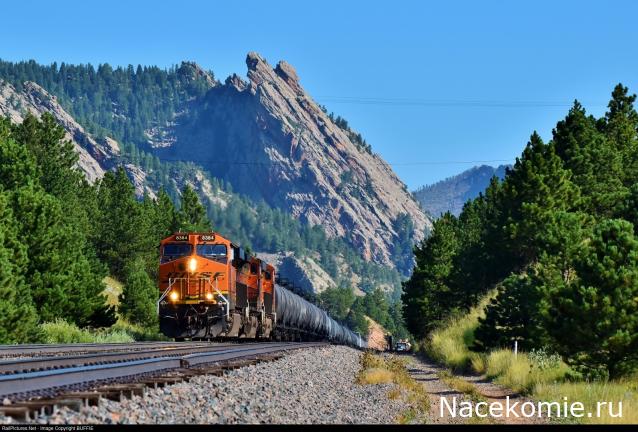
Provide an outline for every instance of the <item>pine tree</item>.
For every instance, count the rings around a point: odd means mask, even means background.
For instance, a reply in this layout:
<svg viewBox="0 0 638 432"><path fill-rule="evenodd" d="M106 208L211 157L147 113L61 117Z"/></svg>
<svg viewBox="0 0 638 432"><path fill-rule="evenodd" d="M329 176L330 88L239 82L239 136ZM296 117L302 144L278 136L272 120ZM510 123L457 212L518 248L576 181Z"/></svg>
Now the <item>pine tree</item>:
<svg viewBox="0 0 638 432"><path fill-rule="evenodd" d="M382 326L386 327L390 325L389 305L385 293L378 287L366 294L363 300L363 305L368 316Z"/></svg>
<svg viewBox="0 0 638 432"><path fill-rule="evenodd" d="M323 291L319 295L319 306L323 309L333 318L338 321L344 321L346 318L350 308L355 300L355 296L351 288L342 288L336 287L334 288L329 288Z"/></svg>
<svg viewBox="0 0 638 432"><path fill-rule="evenodd" d="M157 233L160 239L164 238L177 230L176 211L174 204L164 188L163 187L159 190L157 202L157 216L156 225Z"/></svg>
<svg viewBox="0 0 638 432"><path fill-rule="evenodd" d="M0 343L7 344L33 342L37 337L37 324L38 318L36 310L32 302L30 289L24 278L28 259L25 246L19 239L15 229L17 223L12 214L9 194L5 192L0 192L0 326Z"/></svg>
<svg viewBox="0 0 638 432"><path fill-rule="evenodd" d="M4 190L11 190L16 188L35 184L37 181L37 169L36 160L25 146L15 141L12 135L11 124L7 118L0 118L0 184Z"/></svg>
<svg viewBox="0 0 638 432"><path fill-rule="evenodd" d="M575 273L568 278L559 272L554 272L554 277L548 280L545 285L548 306L546 316L547 330L556 341L555 347L576 368L592 376L606 376L617 377L629 374L638 369L638 305L635 300L638 296L638 240L634 235L632 225L625 220L603 220L596 226L592 239L582 249L574 265Z"/></svg>
<svg viewBox="0 0 638 432"><path fill-rule="evenodd" d="M457 307L458 299L449 287L449 277L453 268L453 261L458 249L458 242L456 229L457 219L449 213L445 213L440 219L435 221L432 235L415 248L416 266L410 279L404 283L402 299L403 303L405 320L409 330L417 337L424 337L443 317Z"/></svg>
<svg viewBox="0 0 638 432"><path fill-rule="evenodd" d="M564 161L564 167L572 172L572 181L580 188L582 199L579 207L584 211L604 217L610 217L617 213L619 204L628 193L622 182L623 174L623 160L622 155L597 128L595 119L591 116L587 117L584 108L576 101L565 119L559 122L554 130L552 143L558 156Z"/></svg>
<svg viewBox="0 0 638 432"><path fill-rule="evenodd" d="M459 299L459 307L468 308L477 302L486 291L493 281L494 277L490 273L490 267L484 264L492 258L485 245L487 233L488 203L485 197L481 194L475 199L464 204L463 210L458 219L458 226L457 230L459 247L450 276L450 284ZM498 182L495 176L494 181Z"/></svg>
<svg viewBox="0 0 638 432"><path fill-rule="evenodd" d="M87 325L93 316L101 313L100 309L105 309L105 297L101 294L105 287L102 282L104 274L94 273L95 269L83 253L86 247L83 236L79 235L72 226L65 223L62 207L58 200L45 192L35 188L25 187L12 192L12 204L16 217L21 242L26 246L29 258L25 275L31 287L32 296L40 317L45 321L51 321L57 318L62 318L80 325Z"/></svg>
<svg viewBox="0 0 638 432"><path fill-rule="evenodd" d="M154 244L154 239L149 237L146 229L147 225L141 204L136 201L135 190L123 168L119 167L115 173L107 172L99 184L97 199L99 207L102 211L97 222L100 234L96 241L95 247L99 258L108 265L110 270L113 275L120 278L124 277L124 266L139 255L149 251L149 243Z"/></svg>
<svg viewBox="0 0 638 432"><path fill-rule="evenodd" d="M521 157L517 159L513 168L508 174L503 184L503 197L501 203L505 217L505 226L506 240L504 245L510 254L519 258L518 267L520 268L539 256L541 249L539 238L543 231L549 215L554 210L569 210L578 202L579 190L570 181L571 173L563 168L561 159L556 155L552 146L545 145L538 134L534 132Z"/></svg>
<svg viewBox="0 0 638 432"><path fill-rule="evenodd" d="M629 187L638 181L638 114L633 105L636 100L636 94L628 95L628 88L619 83L614 89L612 93L612 98L608 105L608 110L600 123L601 128L618 153L622 156L623 166L624 167L622 179L625 186Z"/></svg>
<svg viewBox="0 0 638 432"><path fill-rule="evenodd" d="M631 187L627 196L624 201L620 215L622 218L632 223L634 227L634 231L638 236L638 182Z"/></svg>
<svg viewBox="0 0 638 432"><path fill-rule="evenodd" d="M533 348L543 347L548 341L543 325L542 318L539 312L539 306L542 296L541 292L533 278L526 273L510 275L499 284L497 296L491 300L486 309L484 318L479 318L479 325L475 332L474 349L484 351L490 348L511 348L516 340L519 344L519 348L528 351Z"/></svg>
<svg viewBox="0 0 638 432"><path fill-rule="evenodd" d="M83 174L75 167L79 157L71 141L65 139L66 131L59 125L51 114L45 112L39 120L29 113L21 124L14 126L13 135L17 141L25 145L28 150L35 158L39 170L40 184L45 191L63 200L67 200L72 196L77 194L77 190L85 180Z"/></svg>
<svg viewBox="0 0 638 432"><path fill-rule="evenodd" d="M369 325L366 319L365 315L366 311L363 302L362 298L359 297L354 301L346 318L346 324L352 331L357 332L364 338L366 338L369 330Z"/></svg>
<svg viewBox="0 0 638 432"><path fill-rule="evenodd" d="M130 322L148 327L151 327L157 324L157 319L156 302L159 296L157 288L149 276L146 270L144 261L140 259L136 259L126 264L124 271L124 288L120 298L120 303L119 310L122 315L127 318Z"/></svg>
<svg viewBox="0 0 638 432"><path fill-rule="evenodd" d="M212 228L210 222L207 218L205 208L200 202L199 198L195 191L187 184L182 190L181 203L177 216L178 224L178 229L185 232L192 231L208 231ZM238 216L233 218L235 223L239 223L240 217Z"/></svg>

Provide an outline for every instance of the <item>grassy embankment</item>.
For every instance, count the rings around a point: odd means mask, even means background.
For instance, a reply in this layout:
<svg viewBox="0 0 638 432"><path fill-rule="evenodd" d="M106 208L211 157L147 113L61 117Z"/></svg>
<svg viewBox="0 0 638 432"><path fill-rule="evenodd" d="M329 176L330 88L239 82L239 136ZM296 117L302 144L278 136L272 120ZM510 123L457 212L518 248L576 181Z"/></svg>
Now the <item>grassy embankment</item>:
<svg viewBox="0 0 638 432"><path fill-rule="evenodd" d="M392 356L382 356L373 354L366 351L361 358L361 369L356 378L356 382L361 385L394 384L387 397L394 400L402 399L408 407L398 415L397 421L402 424L425 420L430 408L430 404L427 393L422 385L412 378L407 370L408 360Z"/></svg>
<svg viewBox="0 0 638 432"><path fill-rule="evenodd" d="M425 351L431 358L457 372L471 372L482 374L502 385L536 400L564 402L566 397L569 403L578 401L584 404L585 412L596 412L597 401L614 402L614 413L617 409L618 402L622 400L622 418L610 416L606 406L601 411L601 416L573 418L574 422L607 424L612 423L638 423L638 376L621 380L613 380L602 382L568 382L569 367L556 356L540 351L526 353L520 351L516 357L511 350L502 349L483 354L470 351L478 321L492 293L466 315L450 319L430 336L429 340L424 343Z"/></svg>
<svg viewBox="0 0 638 432"><path fill-rule="evenodd" d="M168 340L155 330L149 329L129 323L125 319L118 315L118 320L115 325L107 329L93 329L79 328L75 324L69 323L62 319L51 322L44 323L40 325L41 337L41 342L46 343L125 343L143 340L145 341L156 340ZM106 286L104 293L107 298L107 304L111 306L117 306L119 302L118 298L122 291L122 284L112 278L108 277L104 280Z"/></svg>

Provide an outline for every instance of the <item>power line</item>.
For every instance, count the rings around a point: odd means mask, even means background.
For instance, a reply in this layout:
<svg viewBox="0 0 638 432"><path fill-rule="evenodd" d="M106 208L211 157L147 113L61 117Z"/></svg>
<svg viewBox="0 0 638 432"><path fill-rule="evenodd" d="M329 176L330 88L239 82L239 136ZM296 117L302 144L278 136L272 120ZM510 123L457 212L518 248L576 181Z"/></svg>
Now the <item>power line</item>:
<svg viewBox="0 0 638 432"><path fill-rule="evenodd" d="M472 107L487 108L491 107L500 108L569 108L573 106L573 101L569 102L561 101L527 101L485 100L459 99L455 100L439 99L386 98L372 97L338 96L316 97L316 101L346 104L371 105L408 106L452 107ZM600 103L586 104L581 101L582 104L592 107L606 107L608 104Z"/></svg>

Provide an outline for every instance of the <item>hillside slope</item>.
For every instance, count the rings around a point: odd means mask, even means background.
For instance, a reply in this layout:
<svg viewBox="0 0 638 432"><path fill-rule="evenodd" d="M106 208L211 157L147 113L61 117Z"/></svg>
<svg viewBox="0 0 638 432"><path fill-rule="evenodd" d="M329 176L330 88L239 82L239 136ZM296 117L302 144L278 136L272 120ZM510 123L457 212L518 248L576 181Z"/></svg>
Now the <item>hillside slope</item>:
<svg viewBox="0 0 638 432"><path fill-rule="evenodd" d="M38 85L32 82L25 83L22 91L17 91L14 86L0 79L0 115L9 118L12 122L21 123L27 113L40 117L45 112L49 112L67 130L67 139L72 141L79 156L78 165L89 181L93 182L104 175L105 170L111 166L110 159L120 151L116 142L109 138L105 138L100 143L84 130L57 102L55 98Z"/></svg>
<svg viewBox="0 0 638 432"><path fill-rule="evenodd" d="M152 66L122 67L59 64L39 65L33 61L14 63L0 60L0 78L9 82L19 92L29 93L31 85L49 93L60 109L84 129L92 140L77 140L79 152L83 149L97 161L102 170L112 169L113 165L125 165L140 194L151 194L163 185L174 200L179 201L179 188L189 182L216 205L226 200L210 194L211 187L200 182L209 179L248 198L255 208L261 202L294 218L307 227L318 226L332 239L343 239L365 260L406 271L410 265L412 240L420 240L431 222L393 171L343 119L329 115L305 93L293 68L283 60L273 68L257 53L247 55L248 81L232 74L223 84L216 80L212 71L205 71L195 63L189 62L164 70ZM102 157L104 144L112 144L118 152ZM94 164L93 180L102 174Z"/></svg>
<svg viewBox="0 0 638 432"><path fill-rule="evenodd" d="M438 182L431 185L424 186L413 192L413 196L418 200L424 210L432 216L436 218L448 211L457 216L461 213L463 206L467 201L476 197L488 187L491 177L496 176L500 179L504 178L507 166L503 165L496 167L482 165L467 170L457 175Z"/></svg>

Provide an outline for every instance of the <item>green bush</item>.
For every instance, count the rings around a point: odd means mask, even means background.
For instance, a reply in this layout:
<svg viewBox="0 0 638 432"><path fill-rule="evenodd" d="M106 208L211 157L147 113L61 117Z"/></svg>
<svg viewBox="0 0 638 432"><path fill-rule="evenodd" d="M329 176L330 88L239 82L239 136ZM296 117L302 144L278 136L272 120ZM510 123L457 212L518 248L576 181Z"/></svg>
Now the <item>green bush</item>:
<svg viewBox="0 0 638 432"><path fill-rule="evenodd" d="M55 321L44 323L40 325L41 335L41 342L46 343L58 344L81 343L129 343L136 341L135 333L124 327L116 325L107 330L93 330L85 328L78 328L74 323L69 323L62 319L56 319Z"/></svg>
<svg viewBox="0 0 638 432"><path fill-rule="evenodd" d="M67 344L68 343L88 343L92 342L92 336L88 331L78 328L75 324L69 323L62 319L57 319L54 321L45 323L40 325L42 332L42 342L47 343Z"/></svg>
<svg viewBox="0 0 638 432"><path fill-rule="evenodd" d="M159 332L158 326L150 327L145 327L138 325L132 324L124 320L120 319L111 329L112 332L120 332L128 334L136 341L168 341L172 340Z"/></svg>

